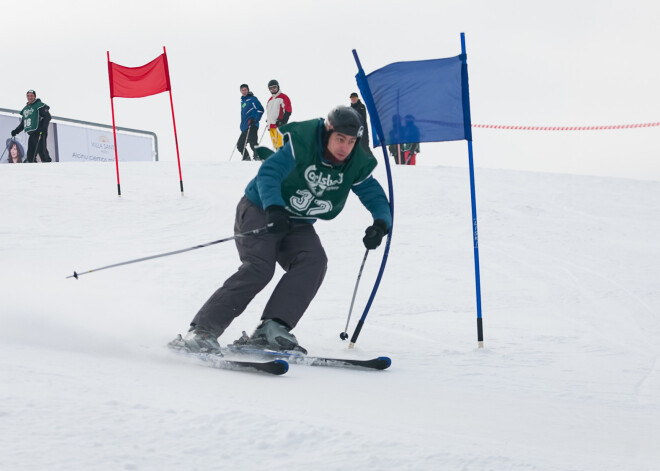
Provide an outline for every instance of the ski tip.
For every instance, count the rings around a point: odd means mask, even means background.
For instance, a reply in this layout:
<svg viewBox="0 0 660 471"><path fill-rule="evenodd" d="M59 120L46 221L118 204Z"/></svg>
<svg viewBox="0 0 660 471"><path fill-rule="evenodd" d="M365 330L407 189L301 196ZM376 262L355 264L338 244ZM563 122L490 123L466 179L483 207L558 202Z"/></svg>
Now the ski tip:
<svg viewBox="0 0 660 471"><path fill-rule="evenodd" d="M277 365L278 365L281 372L281 373L278 374L283 374L289 371L289 364L286 360L278 359L277 359L272 362Z"/></svg>
<svg viewBox="0 0 660 471"><path fill-rule="evenodd" d="M386 369L390 367L392 362L391 358L383 356L377 358L377 362L378 361L380 365L380 369Z"/></svg>

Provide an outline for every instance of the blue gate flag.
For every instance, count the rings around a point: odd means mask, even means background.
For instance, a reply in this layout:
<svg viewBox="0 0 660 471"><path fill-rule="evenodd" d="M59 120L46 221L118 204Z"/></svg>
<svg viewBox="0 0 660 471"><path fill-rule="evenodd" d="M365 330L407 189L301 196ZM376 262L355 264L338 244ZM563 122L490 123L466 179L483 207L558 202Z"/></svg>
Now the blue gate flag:
<svg viewBox="0 0 660 471"><path fill-rule="evenodd" d="M471 196L473 241L477 316L477 336L479 349L483 347L483 334L476 203L467 63L465 35L461 33L461 55L450 58L423 61L394 63L366 75L360 63L356 50L352 50L358 70L356 80L369 114L374 138L374 147L382 146L389 186L390 210L394 221L394 205L392 175L386 145L457 140L467 140ZM379 286L387 261L394 225L388 233L380 269L375 283L362 315L354 331L349 348L353 348L364 323Z"/></svg>
<svg viewBox="0 0 660 471"><path fill-rule="evenodd" d="M455 57L440 59L392 63L367 75L357 73L356 79L362 95L364 99L373 98L372 108L376 110L381 125L385 142L381 143L377 130L372 130L373 146L410 143L447 141L471 139L471 125L470 121L466 58L465 53Z"/></svg>

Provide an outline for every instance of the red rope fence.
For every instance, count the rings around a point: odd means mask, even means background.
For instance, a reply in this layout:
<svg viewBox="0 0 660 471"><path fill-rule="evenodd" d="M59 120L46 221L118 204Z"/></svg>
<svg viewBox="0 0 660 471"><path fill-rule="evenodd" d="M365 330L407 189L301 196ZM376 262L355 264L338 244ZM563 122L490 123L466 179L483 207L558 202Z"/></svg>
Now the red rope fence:
<svg viewBox="0 0 660 471"><path fill-rule="evenodd" d="M504 125L480 124L472 124L473 128L493 129L504 130L538 131L583 131L606 130L631 129L636 128L643 128L660 126L660 122L653 122L651 123L623 124L617 125L582 126L526 126Z"/></svg>

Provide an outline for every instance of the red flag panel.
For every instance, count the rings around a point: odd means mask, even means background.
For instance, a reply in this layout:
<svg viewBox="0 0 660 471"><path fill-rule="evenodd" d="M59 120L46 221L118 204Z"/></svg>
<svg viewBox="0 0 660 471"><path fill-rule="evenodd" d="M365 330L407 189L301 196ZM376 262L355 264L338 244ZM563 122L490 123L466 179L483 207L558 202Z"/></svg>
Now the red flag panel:
<svg viewBox="0 0 660 471"><path fill-rule="evenodd" d="M171 89L166 54L164 53L147 64L139 67L125 67L109 61L108 65L111 97L139 98L157 94Z"/></svg>

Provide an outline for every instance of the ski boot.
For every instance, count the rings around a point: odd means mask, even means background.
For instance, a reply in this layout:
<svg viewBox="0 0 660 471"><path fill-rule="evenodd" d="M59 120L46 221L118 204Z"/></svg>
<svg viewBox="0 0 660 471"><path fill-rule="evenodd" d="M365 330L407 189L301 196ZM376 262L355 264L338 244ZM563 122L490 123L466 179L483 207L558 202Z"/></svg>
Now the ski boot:
<svg viewBox="0 0 660 471"><path fill-rule="evenodd" d="M184 344L184 348L191 352L202 353L210 353L218 355L221 355L221 348L217 340L217 336L215 334L196 326L191 326L191 327L187 334L181 339Z"/></svg>
<svg viewBox="0 0 660 471"><path fill-rule="evenodd" d="M268 349L276 351L292 351L307 354L307 350L298 344L296 337L290 331L291 329L282 322L274 319L264 319L257 327L254 333L249 337L244 333L239 339L234 342L234 346L248 346L261 349Z"/></svg>

